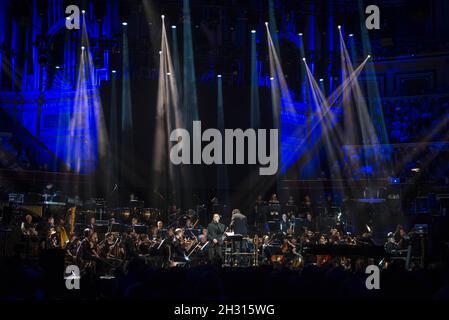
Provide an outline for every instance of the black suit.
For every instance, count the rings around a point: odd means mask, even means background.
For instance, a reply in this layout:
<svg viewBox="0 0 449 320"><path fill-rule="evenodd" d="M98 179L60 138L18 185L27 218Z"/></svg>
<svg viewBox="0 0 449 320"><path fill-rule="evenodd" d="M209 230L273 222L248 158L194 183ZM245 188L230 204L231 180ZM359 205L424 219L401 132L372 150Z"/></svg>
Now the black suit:
<svg viewBox="0 0 449 320"><path fill-rule="evenodd" d="M221 264L222 256L222 247L223 241L222 237L226 229L225 225L220 223L211 222L208 226L207 231L207 238L209 242L210 240L209 247L209 259L212 261L217 260L219 259ZM212 241L215 239L218 241L216 244Z"/></svg>
<svg viewBox="0 0 449 320"><path fill-rule="evenodd" d="M288 231L289 228L290 230L291 224L289 221L285 221L281 220L280 225L280 232L284 233L285 235Z"/></svg>
<svg viewBox="0 0 449 320"><path fill-rule="evenodd" d="M230 227L233 228L235 234L240 234L245 237L248 235L247 218L246 216L240 213L238 213L233 215L232 214L232 218L231 222Z"/></svg>

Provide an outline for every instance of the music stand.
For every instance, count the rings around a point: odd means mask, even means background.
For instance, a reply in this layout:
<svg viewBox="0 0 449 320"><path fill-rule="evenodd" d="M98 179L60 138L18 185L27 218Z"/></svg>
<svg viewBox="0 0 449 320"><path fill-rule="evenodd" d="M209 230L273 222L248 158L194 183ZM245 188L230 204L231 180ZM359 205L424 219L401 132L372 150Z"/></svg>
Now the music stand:
<svg viewBox="0 0 449 320"><path fill-rule="evenodd" d="M127 229L125 225L118 223L112 223L110 227L110 232L117 233L122 233L126 232Z"/></svg>
<svg viewBox="0 0 449 320"><path fill-rule="evenodd" d="M104 234L108 232L108 225L102 224L95 224L94 227L94 231L98 233L99 234Z"/></svg>
<svg viewBox="0 0 449 320"><path fill-rule="evenodd" d="M147 234L148 232L148 227L144 225L137 225L133 226L134 231L138 234Z"/></svg>

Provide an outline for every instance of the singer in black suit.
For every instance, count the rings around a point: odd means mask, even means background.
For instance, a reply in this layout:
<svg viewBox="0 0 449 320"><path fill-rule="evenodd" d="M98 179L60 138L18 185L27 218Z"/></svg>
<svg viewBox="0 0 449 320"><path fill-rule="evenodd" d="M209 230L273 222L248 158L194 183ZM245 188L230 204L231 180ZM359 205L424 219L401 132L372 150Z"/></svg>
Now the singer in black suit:
<svg viewBox="0 0 449 320"><path fill-rule="evenodd" d="M213 221L208 225L207 230L207 238L209 242L210 240L209 247L209 257L210 261L216 263L217 265L221 265L223 259L222 255L223 235L225 233L226 229L225 225L220 223L220 217L218 213L213 214Z"/></svg>

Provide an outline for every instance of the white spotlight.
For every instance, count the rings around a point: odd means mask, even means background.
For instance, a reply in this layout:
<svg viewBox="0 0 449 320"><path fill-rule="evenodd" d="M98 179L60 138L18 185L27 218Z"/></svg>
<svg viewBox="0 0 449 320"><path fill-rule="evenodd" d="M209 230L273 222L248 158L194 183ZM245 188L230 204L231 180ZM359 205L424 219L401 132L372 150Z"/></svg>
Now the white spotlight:
<svg viewBox="0 0 449 320"><path fill-rule="evenodd" d="M84 15L86 11L84 10L81 11Z"/></svg>
<svg viewBox="0 0 449 320"><path fill-rule="evenodd" d="M274 77L270 77L270 81L273 81L274 79Z"/></svg>
<svg viewBox="0 0 449 320"><path fill-rule="evenodd" d="M176 29L176 25L172 25L172 29Z"/></svg>
<svg viewBox="0 0 449 320"><path fill-rule="evenodd" d="M341 25L338 25L338 29L341 29Z"/></svg>
<svg viewBox="0 0 449 320"><path fill-rule="evenodd" d="M161 15L161 18L164 19L165 17L165 15Z"/></svg>
<svg viewBox="0 0 449 320"><path fill-rule="evenodd" d="M60 66L58 65L55 66L56 69L60 69Z"/></svg>
<svg viewBox="0 0 449 320"><path fill-rule="evenodd" d="M298 34L301 38L303 35L303 33L298 33Z"/></svg>
<svg viewBox="0 0 449 320"><path fill-rule="evenodd" d="M268 26L268 22L265 22L265 25Z"/></svg>
<svg viewBox="0 0 449 320"><path fill-rule="evenodd" d="M162 53L162 51L159 51L159 55L163 54Z"/></svg>
<svg viewBox="0 0 449 320"><path fill-rule="evenodd" d="M256 30L251 30L251 33L254 34L256 33Z"/></svg>
<svg viewBox="0 0 449 320"><path fill-rule="evenodd" d="M218 73L217 78L221 78L222 76L223 75L219 74Z"/></svg>
<svg viewBox="0 0 449 320"><path fill-rule="evenodd" d="M320 77L319 82L323 82L324 80L325 79L321 78Z"/></svg>
<svg viewBox="0 0 449 320"><path fill-rule="evenodd" d="M81 50L85 50L85 47L83 46L81 46Z"/></svg>
<svg viewBox="0 0 449 320"><path fill-rule="evenodd" d="M349 37L353 37L355 35L351 33L350 35L349 33Z"/></svg>
<svg viewBox="0 0 449 320"><path fill-rule="evenodd" d="M122 22L123 27L124 26L127 26L127 22Z"/></svg>
<svg viewBox="0 0 449 320"><path fill-rule="evenodd" d="M70 20L70 17L66 17L66 20Z"/></svg>
<svg viewBox="0 0 449 320"><path fill-rule="evenodd" d="M367 56L368 59L372 57L371 56L369 53Z"/></svg>
<svg viewBox="0 0 449 320"><path fill-rule="evenodd" d="M304 56L302 59L305 63L306 59Z"/></svg>
<svg viewBox="0 0 449 320"><path fill-rule="evenodd" d="M115 74L116 72L116 70L112 70L111 72Z"/></svg>
<svg viewBox="0 0 449 320"><path fill-rule="evenodd" d="M172 74L169 72L167 72L167 76L170 76Z"/></svg>

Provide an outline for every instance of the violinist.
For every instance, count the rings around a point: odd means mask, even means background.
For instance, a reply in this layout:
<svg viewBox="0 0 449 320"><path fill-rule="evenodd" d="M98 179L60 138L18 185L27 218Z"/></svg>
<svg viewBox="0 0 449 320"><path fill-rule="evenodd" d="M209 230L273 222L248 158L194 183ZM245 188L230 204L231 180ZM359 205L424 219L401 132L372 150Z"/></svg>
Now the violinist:
<svg viewBox="0 0 449 320"><path fill-rule="evenodd" d="M110 252L111 247L113 246L115 242L113 233L107 233L105 239L99 246L99 253L101 257L106 258L107 258Z"/></svg>
<svg viewBox="0 0 449 320"><path fill-rule="evenodd" d="M34 237L38 235L35 225L33 222L33 217L29 214L28 213L25 217L25 221L23 223L22 221L21 228L22 234L25 236L34 236Z"/></svg>
<svg viewBox="0 0 449 320"><path fill-rule="evenodd" d="M172 256L172 260L176 262L185 262L186 260L186 254L187 248L186 248L184 236L183 231L180 227L175 230L175 235L172 244L173 249Z"/></svg>
<svg viewBox="0 0 449 320"><path fill-rule="evenodd" d="M195 234L193 230L194 228L194 224L193 226L191 218L187 218L186 223L185 221L185 226L184 231L185 229L185 234L186 238L191 239L192 239L196 238Z"/></svg>

